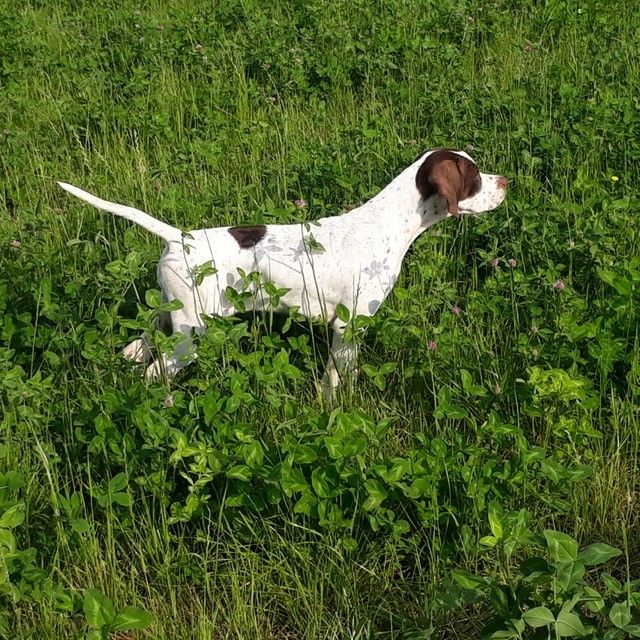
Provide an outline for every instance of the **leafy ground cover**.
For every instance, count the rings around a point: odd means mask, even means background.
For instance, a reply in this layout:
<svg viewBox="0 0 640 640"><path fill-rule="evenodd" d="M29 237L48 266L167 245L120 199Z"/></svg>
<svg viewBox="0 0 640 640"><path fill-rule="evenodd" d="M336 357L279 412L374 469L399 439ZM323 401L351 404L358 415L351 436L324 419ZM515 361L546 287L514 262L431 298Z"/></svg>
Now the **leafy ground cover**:
<svg viewBox="0 0 640 640"><path fill-rule="evenodd" d="M640 163L640 7L631 2L534 0L345 2L168 1L34 1L0 6L0 636L9 638L352 639L626 637L640 635L639 447L640 443L640 266L637 185ZM328 338L323 328L271 318L211 319L197 362L171 383L146 384L117 352L161 311L153 279L160 243L135 227L71 201L54 184L65 179L107 198L137 205L182 228L309 219L340 212L372 196L421 151L438 145L469 150L485 170L510 176L508 203L482 218L443 223L415 242L393 295L372 322L353 319L353 338L361 343L361 372L334 408L323 404L316 393Z"/></svg>

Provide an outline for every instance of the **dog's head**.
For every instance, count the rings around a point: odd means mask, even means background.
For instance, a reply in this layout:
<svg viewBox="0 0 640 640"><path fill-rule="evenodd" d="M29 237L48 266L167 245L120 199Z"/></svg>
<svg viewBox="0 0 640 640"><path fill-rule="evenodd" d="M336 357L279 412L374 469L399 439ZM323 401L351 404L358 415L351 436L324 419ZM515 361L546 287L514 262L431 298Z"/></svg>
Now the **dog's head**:
<svg viewBox="0 0 640 640"><path fill-rule="evenodd" d="M439 149L426 154L416 174L416 186L424 200L436 196L442 204L436 204L436 213L447 211L453 217L458 217L462 214L478 214L493 210L502 203L506 196L508 180L504 176L485 174L480 172L476 164L465 152L446 149Z"/></svg>

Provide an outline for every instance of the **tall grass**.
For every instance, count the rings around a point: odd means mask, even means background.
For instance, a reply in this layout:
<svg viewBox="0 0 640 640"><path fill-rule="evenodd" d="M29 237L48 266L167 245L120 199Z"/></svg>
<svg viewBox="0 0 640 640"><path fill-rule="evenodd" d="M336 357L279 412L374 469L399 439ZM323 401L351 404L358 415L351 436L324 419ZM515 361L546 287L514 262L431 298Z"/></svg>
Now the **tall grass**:
<svg viewBox="0 0 640 640"><path fill-rule="evenodd" d="M638 577L638 477L640 354L637 337L639 265L636 186L640 163L640 10L633 2L402 2L261 3L253 1L88 2L64 0L0 6L0 437L0 496L6 505L24 501L28 518L16 531L18 549L36 549L35 564L54 582L73 592L96 586L121 605L140 605L156 615L150 637L183 639L475 637L483 610L451 616L436 606L450 567L506 571L485 558L474 542L488 531L486 504L495 499L509 509L528 508L542 526L560 527L585 542L601 540L624 547L629 561L615 570ZM397 363L383 391L363 373L341 397L341 409L394 420L373 461L404 456L420 440L426 448L437 436L446 444L451 476L434 499L434 520L420 528L410 512L394 514L411 522L411 534L373 531L355 517L348 535L294 511L291 496L267 512L219 508L225 484L203 484L212 501L177 523L176 508L207 471L172 462L174 429L195 440L209 435L190 408L212 388L232 395L229 371L255 348L263 354L259 372L271 356L262 325L238 348L209 340L201 358L170 386L146 385L116 353L131 332L120 321L134 318L153 279L161 243L133 226L69 200L54 183L64 179L111 200L131 203L185 230L214 225L285 222L336 214L371 197L422 151L439 145L469 150L484 170L510 176L507 204L483 218L441 224L419 239L407 257L397 288L363 339L361 363ZM325 428L314 382L321 367L324 332L301 332L319 350L309 355L284 343L303 377L273 382L272 392L249 373L244 382L257 399L223 418L252 425L264 446L281 447L286 429ZM64 612L0 554L1 629L10 639L80 637L86 630L81 611ZM578 482L546 475L535 465L503 482L504 466L517 457L516 439L482 430L492 412L522 430L524 440L566 469L587 465L591 473ZM101 486L122 470L128 474L130 504L98 503ZM566 372L573 382L535 381L535 369ZM470 393L460 370L468 371L485 395ZM19 472L22 484L11 489L8 472ZM466 412L466 418L444 408L449 401ZM304 212L292 204L299 197L309 202Z"/></svg>

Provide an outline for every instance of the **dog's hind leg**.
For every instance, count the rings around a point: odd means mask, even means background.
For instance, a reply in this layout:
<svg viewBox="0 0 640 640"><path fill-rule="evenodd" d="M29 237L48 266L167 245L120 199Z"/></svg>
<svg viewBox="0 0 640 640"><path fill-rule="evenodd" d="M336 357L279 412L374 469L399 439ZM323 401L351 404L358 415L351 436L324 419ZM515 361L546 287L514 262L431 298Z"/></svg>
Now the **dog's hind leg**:
<svg viewBox="0 0 640 640"><path fill-rule="evenodd" d="M200 316L188 308L182 308L171 313L171 325L174 330L177 341L170 353L158 355L153 363L146 368L145 377L148 381L156 380L162 377L170 378L197 358L193 337L193 333L201 334L205 331L206 327Z"/></svg>
<svg viewBox="0 0 640 640"><path fill-rule="evenodd" d="M193 339L193 333L200 335L206 330L206 326L201 316L201 312L196 310L203 309L202 313L207 313L211 315L230 316L234 314L235 310L233 306L228 304L224 306L220 305L218 292L214 289L208 292L209 298L204 297L196 299L193 305L186 305L182 308L171 313L171 324L175 332L180 336L171 353L160 356L146 369L145 378L149 381L158 379L162 377L171 378L179 371L197 359L197 355Z"/></svg>
<svg viewBox="0 0 640 640"><path fill-rule="evenodd" d="M171 354L158 356L155 361L146 368L145 377L148 381L156 380L162 377L171 378L178 372L196 359L193 341L190 330L186 330L181 336L179 341Z"/></svg>
<svg viewBox="0 0 640 640"><path fill-rule="evenodd" d="M139 338L135 339L122 349L121 354L125 359L138 363L147 363L153 358L153 340L146 331ZM163 312L154 322L156 330L167 326L171 327L171 318L169 313Z"/></svg>
<svg viewBox="0 0 640 640"><path fill-rule="evenodd" d="M147 337L144 335L140 338L134 340L121 350L122 356L128 360L138 363L148 363L152 357L152 351Z"/></svg>

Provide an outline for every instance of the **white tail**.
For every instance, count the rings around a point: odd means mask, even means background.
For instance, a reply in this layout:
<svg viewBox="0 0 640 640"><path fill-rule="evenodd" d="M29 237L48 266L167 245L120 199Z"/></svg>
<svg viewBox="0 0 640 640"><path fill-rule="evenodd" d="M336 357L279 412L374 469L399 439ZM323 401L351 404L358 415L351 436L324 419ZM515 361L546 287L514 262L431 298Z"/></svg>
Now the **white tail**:
<svg viewBox="0 0 640 640"><path fill-rule="evenodd" d="M182 232L178 229L156 219L150 215L135 208L103 200L72 185L62 182L57 182L61 187L70 193L99 209L107 211L131 221L163 239L167 242L180 242L182 238Z"/></svg>

